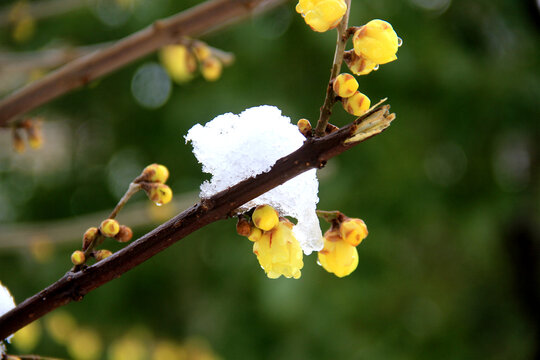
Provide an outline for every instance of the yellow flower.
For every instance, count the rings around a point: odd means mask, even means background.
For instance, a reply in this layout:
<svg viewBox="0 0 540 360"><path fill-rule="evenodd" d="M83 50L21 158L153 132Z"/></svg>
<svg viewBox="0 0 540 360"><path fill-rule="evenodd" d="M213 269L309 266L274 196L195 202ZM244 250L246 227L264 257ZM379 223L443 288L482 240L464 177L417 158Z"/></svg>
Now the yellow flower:
<svg viewBox="0 0 540 360"><path fill-rule="evenodd" d="M359 28L355 33L353 37L354 50L357 55L374 63L379 64L384 64L396 60L397 58L396 54L399 46L398 36L389 23L385 21L376 19L369 22L365 25Z"/></svg>
<svg viewBox="0 0 540 360"><path fill-rule="evenodd" d="M300 0L296 7L296 11L302 15L306 23L315 31L320 32L324 32L337 26L346 12L347 6L344 0Z"/></svg>
<svg viewBox="0 0 540 360"><path fill-rule="evenodd" d="M352 273L356 268L358 264L358 253L356 248L341 238L338 231L334 230L329 230L324 237L324 248L319 252L318 257L319 262L327 272L334 273L337 277L343 277Z"/></svg>
<svg viewBox="0 0 540 360"><path fill-rule="evenodd" d="M375 63L362 57L357 55L353 50L347 52L344 58L345 61L350 70L356 75L365 75L378 68L378 64Z"/></svg>
<svg viewBox="0 0 540 360"><path fill-rule="evenodd" d="M165 183L169 177L169 173L168 168L163 165L157 164L153 164L149 165L143 170L142 174L145 180L152 182Z"/></svg>
<svg viewBox="0 0 540 360"><path fill-rule="evenodd" d="M282 275L288 278L300 278L303 265L303 254L299 243L292 233L292 225L288 220L282 219L276 227L269 231L265 231L260 238L254 243L253 250L261 266L265 271L268 277L272 279L278 278Z"/></svg>
<svg viewBox="0 0 540 360"><path fill-rule="evenodd" d="M216 81L221 75L223 67L221 63L217 58L213 56L209 56L202 61L200 67L202 76L208 81Z"/></svg>
<svg viewBox="0 0 540 360"><path fill-rule="evenodd" d="M346 242L353 246L359 245L368 235L368 230L363 220L354 218L356 219L348 219L340 224L339 230L341 238Z"/></svg>
<svg viewBox="0 0 540 360"><path fill-rule="evenodd" d="M112 219L107 219L103 221L102 222L100 226L100 230L103 235L107 237L113 237L118 233L120 229L120 225L119 224L116 220Z"/></svg>

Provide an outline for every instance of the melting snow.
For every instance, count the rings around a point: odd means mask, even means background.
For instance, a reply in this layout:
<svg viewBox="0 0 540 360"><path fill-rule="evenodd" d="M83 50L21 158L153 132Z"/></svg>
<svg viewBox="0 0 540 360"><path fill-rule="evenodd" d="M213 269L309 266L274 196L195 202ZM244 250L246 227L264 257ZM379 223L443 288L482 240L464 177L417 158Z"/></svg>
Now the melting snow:
<svg viewBox="0 0 540 360"><path fill-rule="evenodd" d="M185 139L192 143L194 155L202 165L202 170L212 175L210 181L205 181L201 186L200 198L207 198L241 181L270 170L273 164L280 158L296 150L302 145L305 138L291 122L289 118L281 115L281 111L277 107L265 105L248 109L238 115L229 113L218 116L204 126L197 124L190 129ZM293 230L305 254L323 249L322 235L316 213L316 205L318 201L318 182L315 168L302 174L271 190L242 206L239 210L248 210L256 205L268 204L277 209L282 216L291 216L299 221Z"/></svg>

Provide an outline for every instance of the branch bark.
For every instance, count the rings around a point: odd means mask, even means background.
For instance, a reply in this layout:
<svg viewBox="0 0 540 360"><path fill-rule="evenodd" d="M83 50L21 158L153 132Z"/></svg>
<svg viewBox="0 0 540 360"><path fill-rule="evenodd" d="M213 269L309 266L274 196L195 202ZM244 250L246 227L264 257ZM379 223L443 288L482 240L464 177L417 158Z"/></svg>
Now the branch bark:
<svg viewBox="0 0 540 360"><path fill-rule="evenodd" d="M245 180L211 197L201 201L109 257L78 272L69 272L56 282L23 302L0 318L0 339L3 339L49 312L74 300L79 301L89 292L114 279L195 231L213 222L229 217L233 211L245 203L311 168L323 168L328 160L367 139L383 131L396 116L389 113L389 105L379 107L375 107L354 122L331 134L320 138L308 138L298 150L278 160L270 171ZM365 136L358 138L360 130ZM351 139L361 139L355 142Z"/></svg>
<svg viewBox="0 0 540 360"><path fill-rule="evenodd" d="M279 5L287 0L210 0L166 19L155 21L154 24L121 40L106 48L70 62L64 66L40 80L26 86L3 99L0 103L0 127L5 126L9 121L74 89L85 85L98 78L122 67L166 45L173 43L183 36L199 36L266 9Z"/></svg>

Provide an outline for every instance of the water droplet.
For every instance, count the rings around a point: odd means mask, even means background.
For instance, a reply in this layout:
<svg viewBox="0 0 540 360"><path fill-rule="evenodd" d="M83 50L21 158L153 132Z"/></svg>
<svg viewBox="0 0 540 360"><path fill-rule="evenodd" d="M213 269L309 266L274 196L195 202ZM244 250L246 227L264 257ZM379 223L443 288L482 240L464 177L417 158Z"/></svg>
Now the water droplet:
<svg viewBox="0 0 540 360"><path fill-rule="evenodd" d="M318 259L317 261L317 265L322 266L322 265Z"/></svg>
<svg viewBox="0 0 540 360"><path fill-rule="evenodd" d="M155 206L162 206L163 204L159 202L154 203L157 205Z"/></svg>
<svg viewBox="0 0 540 360"><path fill-rule="evenodd" d="M403 41L400 37L396 38L398 39L398 47L401 47L403 45Z"/></svg>
<svg viewBox="0 0 540 360"><path fill-rule="evenodd" d="M378 70L380 65L378 64L374 66L376 67L373 68L374 71L377 71Z"/></svg>

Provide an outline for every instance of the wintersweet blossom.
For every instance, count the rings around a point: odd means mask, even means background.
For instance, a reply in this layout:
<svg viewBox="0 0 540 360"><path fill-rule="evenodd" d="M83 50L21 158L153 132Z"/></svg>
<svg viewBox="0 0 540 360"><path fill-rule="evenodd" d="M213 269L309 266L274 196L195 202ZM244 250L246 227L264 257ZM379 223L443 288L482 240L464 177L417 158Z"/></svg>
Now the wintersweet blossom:
<svg viewBox="0 0 540 360"><path fill-rule="evenodd" d="M230 113L221 115L204 125L197 124L190 129L185 139L192 143L194 155L202 165L202 170L212 175L211 179L201 185L201 198L207 198L244 180L270 170L277 160L301 147L305 139L296 126L291 123L289 118L282 115L280 109L265 105L248 109L237 115ZM265 193L241 206L239 211L246 211L259 205L269 205L276 209L280 216L289 216L296 219L297 223L293 228L294 235L306 255L322 249L323 245L322 235L316 213L316 205L318 201L318 182L315 169L306 172Z"/></svg>
<svg viewBox="0 0 540 360"><path fill-rule="evenodd" d="M347 8L346 2L343 0L300 0L296 7L296 11L302 15L306 23L315 31L320 32L324 32L337 26L346 12Z"/></svg>
<svg viewBox="0 0 540 360"><path fill-rule="evenodd" d="M0 283L0 316L1 316L9 311L15 307L15 302L11 294L7 288ZM5 354L5 347L2 340L0 340L0 357L2 356L1 355ZM6 339L6 341L8 341L8 343L12 336L11 336Z"/></svg>

